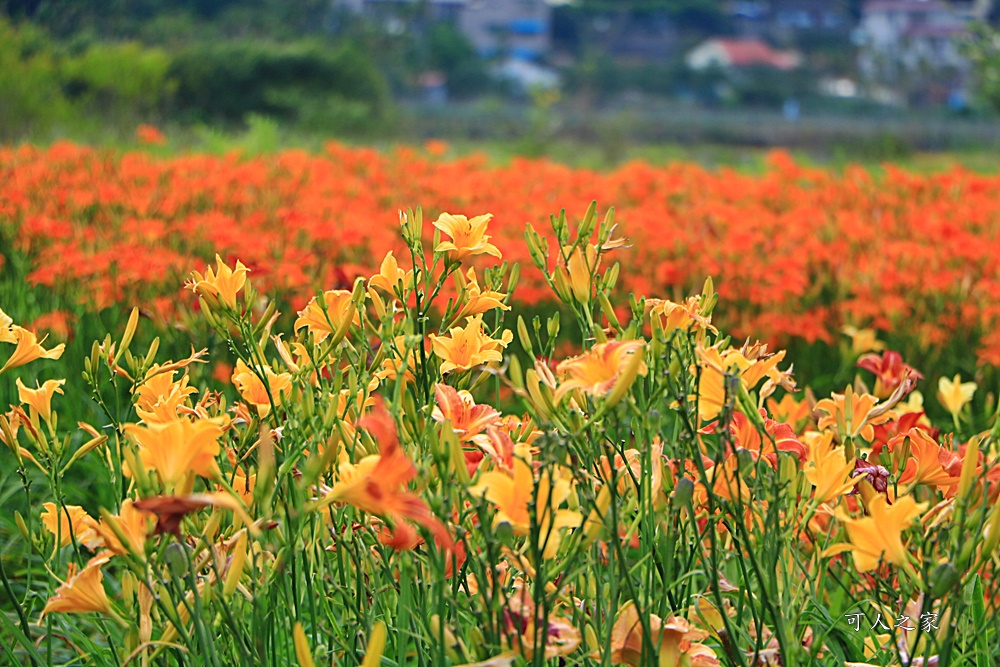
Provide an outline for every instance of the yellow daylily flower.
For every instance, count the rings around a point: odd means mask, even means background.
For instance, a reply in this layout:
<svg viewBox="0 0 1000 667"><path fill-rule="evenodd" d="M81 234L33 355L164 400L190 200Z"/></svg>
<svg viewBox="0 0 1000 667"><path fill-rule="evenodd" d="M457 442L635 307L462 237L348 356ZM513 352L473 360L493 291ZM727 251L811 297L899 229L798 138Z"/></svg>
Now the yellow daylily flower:
<svg viewBox="0 0 1000 667"><path fill-rule="evenodd" d="M952 415L957 416L965 405L970 402L977 388L977 384L973 382L962 383L960 374L956 374L953 380L943 377L939 378L937 397L942 406L946 408Z"/></svg>
<svg viewBox="0 0 1000 667"><path fill-rule="evenodd" d="M495 246L489 243L490 236L485 234L487 226L493 214L487 214L474 217L470 221L465 215L454 215L447 213L442 213L433 225L450 236L452 240L439 243L434 252L447 252L449 257L453 261L459 262L470 256L484 254L489 254L501 260L501 253Z"/></svg>
<svg viewBox="0 0 1000 667"><path fill-rule="evenodd" d="M102 584L103 578L101 568L109 559L110 555L99 555L89 561L82 571L77 572L76 563L70 563L66 582L60 586L46 604L42 612L42 617L52 612L86 613L91 612L104 613L117 618Z"/></svg>
<svg viewBox="0 0 1000 667"><path fill-rule="evenodd" d="M203 277L198 271L192 272L192 277L187 286L198 295L217 300L230 309L235 310L237 305L236 300L238 292L242 290L246 282L246 274L250 270L237 259L235 270L228 267L222 260L220 256L216 253L217 268L214 272L210 266Z"/></svg>
<svg viewBox="0 0 1000 667"><path fill-rule="evenodd" d="M469 489L472 495L484 498L496 506L498 511L493 525L510 524L516 535L525 536L530 532L530 504L535 503L540 534L544 542L543 557L548 558L555 556L561 542L560 529L580 526L583 518L579 512L557 508L569 498L572 491L571 480L566 476L557 473L554 480L548 470L543 471L537 483L537 499L532 464L522 458L515 458L513 477L501 471L491 471L480 476L478 483Z"/></svg>
<svg viewBox="0 0 1000 667"><path fill-rule="evenodd" d="M867 352L877 352L886 349L886 344L878 339L876 330L866 328L857 328L849 325L844 327L840 330L851 339L851 345L853 356L858 356Z"/></svg>
<svg viewBox="0 0 1000 667"><path fill-rule="evenodd" d="M97 531L97 523L82 507L66 505L59 509L54 503L48 502L43 504L44 511L40 518L43 525L53 536L60 540L59 547L67 546L75 541L91 550L101 545L102 541Z"/></svg>
<svg viewBox="0 0 1000 667"><path fill-rule="evenodd" d="M632 384L638 375L646 376L647 368L643 359L645 342L641 340L623 341L616 340L598 344L583 354L560 362L556 369L556 374L565 378L555 392L554 400L558 404L568 392L578 389L592 395L605 395L622 385L622 391Z"/></svg>
<svg viewBox="0 0 1000 667"><path fill-rule="evenodd" d="M143 383L136 389L136 412L141 421L145 423L159 423L168 422L176 419L188 395L197 393L196 388L188 386L189 377L186 373L176 383L173 378L176 371L164 371L160 365L154 365L146 374Z"/></svg>
<svg viewBox="0 0 1000 667"><path fill-rule="evenodd" d="M0 374L6 371L26 364L39 359L57 360L61 357L65 348L65 344L60 344L47 351L41 345L45 338L39 341L35 333L15 325L10 331L13 340L9 340L17 346L12 354L0 369Z"/></svg>
<svg viewBox="0 0 1000 667"><path fill-rule="evenodd" d="M16 384L20 402L29 406L30 412L37 415L43 420L47 422L51 420L51 400L55 393L64 394L61 386L65 384L65 379L55 380L47 380L40 388L32 389L22 384L20 378L16 378Z"/></svg>
<svg viewBox="0 0 1000 667"><path fill-rule="evenodd" d="M502 302L508 295L492 290L483 292L479 286L474 266L470 267L464 278L460 272L456 272L461 291L459 298L464 304L455 319L457 320L482 314L493 309L510 310L510 307Z"/></svg>
<svg viewBox="0 0 1000 667"><path fill-rule="evenodd" d="M300 311L294 325L296 331L304 327L315 336L316 342L321 342L350 322L356 325L360 324L360 318L352 300L352 292L348 290L332 290L324 292L322 299L327 306L324 313L323 302L314 297L309 301L304 309Z"/></svg>
<svg viewBox="0 0 1000 667"><path fill-rule="evenodd" d="M220 451L218 439L222 436L224 419L220 418L190 420L186 418L179 418L171 422L144 425L128 424L124 430L135 439L139 447L139 457L144 468L156 470L164 487L172 487L184 479L190 473L213 480L220 474L216 459Z"/></svg>
<svg viewBox="0 0 1000 667"><path fill-rule="evenodd" d="M368 286L381 289L391 295L395 295L395 288L400 281L407 282L412 274L412 272L406 272L399 268L398 262L394 256L392 251L389 251L381 262L379 273L371 277L368 282Z"/></svg>
<svg viewBox="0 0 1000 667"><path fill-rule="evenodd" d="M834 446L833 433L828 431L808 441L809 459L803 471L807 479L814 487L814 501L820 505L836 499L854 487L861 478L853 478L855 463L847 459L843 447Z"/></svg>
<svg viewBox="0 0 1000 667"><path fill-rule="evenodd" d="M928 507L927 502L917 504L910 495L899 497L891 507L883 494L876 494L869 503L869 516L858 518L851 518L842 507L837 509L836 515L847 531L849 543L835 545L824 551L823 556L829 556L846 551L852 551L856 568L860 573L877 569L880 560L889 563L909 568L909 553L902 541L902 531Z"/></svg>
<svg viewBox="0 0 1000 667"><path fill-rule="evenodd" d="M511 331L504 331L500 340L492 339L484 332L482 318L470 318L464 329L460 327L452 328L447 336L430 335L434 353L443 360L439 370L443 374L453 370L467 370L484 363L502 361L501 349L506 347L513 338Z"/></svg>
<svg viewBox="0 0 1000 667"><path fill-rule="evenodd" d="M16 344L17 340L14 334L15 326L11 317L10 317L0 308L0 342L12 343Z"/></svg>
<svg viewBox="0 0 1000 667"><path fill-rule="evenodd" d="M231 379L243 399L255 406L260 417L266 417L272 409L271 398L273 398L275 407L282 405L283 393L287 393L291 386L292 380L291 373L284 372L279 374L275 373L268 367L263 368L270 388L270 398L264 383L242 360L238 360Z"/></svg>

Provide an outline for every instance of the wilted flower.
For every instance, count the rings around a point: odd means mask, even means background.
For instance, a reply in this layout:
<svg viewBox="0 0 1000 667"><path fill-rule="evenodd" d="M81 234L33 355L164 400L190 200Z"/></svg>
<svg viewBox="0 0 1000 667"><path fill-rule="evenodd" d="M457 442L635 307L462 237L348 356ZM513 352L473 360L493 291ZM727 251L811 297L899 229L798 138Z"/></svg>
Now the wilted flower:
<svg viewBox="0 0 1000 667"><path fill-rule="evenodd" d="M679 667L686 664L695 667L712 667L720 664L713 650L697 642L708 637L708 632L691 626L686 619L675 616L665 622L656 614L648 614L647 619L650 635L648 639L661 667ZM653 655L644 650L644 626L634 602L629 601L620 611L612 631L610 663L623 664L635 667L652 664Z"/></svg>

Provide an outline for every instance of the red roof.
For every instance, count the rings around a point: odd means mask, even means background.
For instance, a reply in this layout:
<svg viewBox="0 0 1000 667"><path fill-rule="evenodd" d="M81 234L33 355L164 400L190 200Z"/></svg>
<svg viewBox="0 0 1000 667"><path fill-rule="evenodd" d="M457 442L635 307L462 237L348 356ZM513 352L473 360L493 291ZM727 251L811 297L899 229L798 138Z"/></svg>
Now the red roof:
<svg viewBox="0 0 1000 667"><path fill-rule="evenodd" d="M780 69L792 69L798 66L800 62L799 56L793 52L774 49L764 42L756 39L717 39L718 44L724 49L733 67L743 67L760 65L774 67Z"/></svg>

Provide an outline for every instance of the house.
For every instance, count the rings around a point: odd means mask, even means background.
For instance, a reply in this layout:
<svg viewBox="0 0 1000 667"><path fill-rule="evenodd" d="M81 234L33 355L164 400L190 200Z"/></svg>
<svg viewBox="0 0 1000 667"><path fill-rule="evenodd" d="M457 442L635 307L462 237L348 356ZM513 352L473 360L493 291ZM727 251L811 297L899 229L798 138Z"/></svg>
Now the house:
<svg viewBox="0 0 1000 667"><path fill-rule="evenodd" d="M767 67L783 70L791 70L799 66L802 60L799 54L793 51L775 49L760 39L750 38L729 39L725 38L712 38L703 42L686 55L685 60L689 68L698 71L715 67L725 69L732 68Z"/></svg>
<svg viewBox="0 0 1000 667"><path fill-rule="evenodd" d="M941 102L963 86L968 76L970 67L960 48L961 39L968 33L967 22L970 14L967 8L937 0L872 0L863 5L861 21L854 37L858 47L858 67L863 79L871 86L895 89L913 102Z"/></svg>
<svg viewBox="0 0 1000 667"><path fill-rule="evenodd" d="M848 33L853 26L850 3L845 0L733 0L727 4L727 12L738 33L747 37L768 38L783 43L793 43L806 34L811 35L824 34L834 36Z"/></svg>
<svg viewBox="0 0 1000 667"><path fill-rule="evenodd" d="M445 21L453 24L466 36L481 56L527 60L538 60L548 55L552 49L551 34L552 6L545 0L333 0L341 7L355 14L364 16L383 23L390 30L396 32L412 29L421 29L430 23Z"/></svg>

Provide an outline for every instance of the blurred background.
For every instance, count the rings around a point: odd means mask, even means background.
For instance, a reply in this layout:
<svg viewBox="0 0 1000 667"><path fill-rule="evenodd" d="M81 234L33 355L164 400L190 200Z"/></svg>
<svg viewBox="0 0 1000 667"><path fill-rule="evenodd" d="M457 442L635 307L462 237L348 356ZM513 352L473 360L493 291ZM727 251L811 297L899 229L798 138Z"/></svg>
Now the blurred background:
<svg viewBox="0 0 1000 667"><path fill-rule="evenodd" d="M929 150L984 154L1000 148L1000 38L1000 3L989 0L19 0L0 0L0 138L3 142L74 140L109 144L135 142L137 125L150 123L171 137L172 144L221 151L234 146L264 151L290 145L314 146L330 138L376 143L415 142L441 138L458 147L484 147L498 155L546 156L601 167L634 157L661 158L676 155L723 163L744 151L780 146L798 150L819 160L899 160Z"/></svg>

